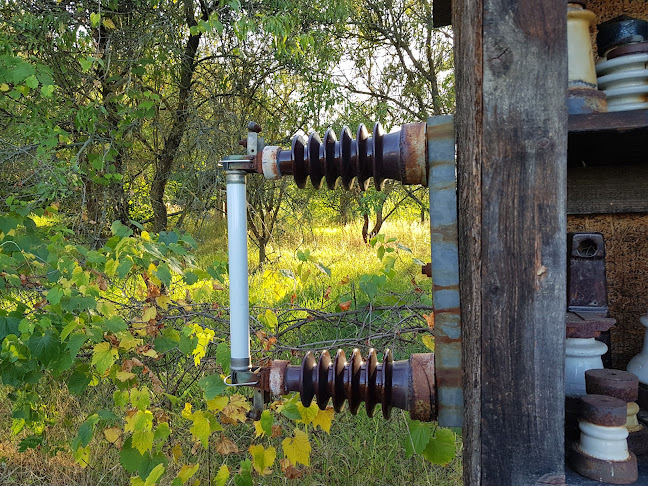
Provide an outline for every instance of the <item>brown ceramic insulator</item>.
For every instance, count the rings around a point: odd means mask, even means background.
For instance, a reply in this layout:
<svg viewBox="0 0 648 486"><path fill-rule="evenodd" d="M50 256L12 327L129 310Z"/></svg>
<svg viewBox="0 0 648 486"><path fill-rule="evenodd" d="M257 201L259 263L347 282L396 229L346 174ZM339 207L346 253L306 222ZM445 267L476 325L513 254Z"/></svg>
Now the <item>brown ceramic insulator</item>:
<svg viewBox="0 0 648 486"><path fill-rule="evenodd" d="M594 394L605 395L617 398L627 402L635 402L638 398L638 378L633 374L625 371L612 369L594 369L585 371L586 391L589 394Z"/></svg>
<svg viewBox="0 0 648 486"><path fill-rule="evenodd" d="M300 391L302 404L308 408L315 397L319 409L325 410L331 398L335 410L339 413L345 400L348 401L350 413L355 414L364 401L368 416L372 416L377 404L381 404L384 417L389 418L392 407L409 410L412 418L419 420L431 420L436 417L436 401L434 367L434 359L432 354L415 354L409 360L394 362L391 350L385 350L384 359L381 364L374 349L370 349L364 360L358 350L354 349L348 361L342 349L338 351L332 360L328 351L323 351L317 361L311 351L305 355L300 366L287 365L282 361L278 361L271 366L269 373L269 390L276 394L284 394L293 391Z"/></svg>
<svg viewBox="0 0 648 486"><path fill-rule="evenodd" d="M580 418L592 424L603 426L625 426L627 417L627 404L623 400L613 397L602 395L593 395L589 394L581 397L582 406Z"/></svg>
<svg viewBox="0 0 648 486"><path fill-rule="evenodd" d="M340 180L344 189L350 189L356 179L361 190L366 190L369 185L369 179L373 177L375 186L379 191L387 178L407 184L418 184L427 185L427 173L425 155L425 123L404 124L399 131L386 134L381 125L376 122L371 137L365 125L358 126L355 140L349 127L343 128L338 139L332 129L326 130L323 140L315 133L311 133L306 141L300 134L293 138L290 150L282 150L275 147L278 152L273 154L271 169L273 176L293 175L298 188L304 188L308 177L315 188L320 188L323 179L329 189L334 189Z"/></svg>

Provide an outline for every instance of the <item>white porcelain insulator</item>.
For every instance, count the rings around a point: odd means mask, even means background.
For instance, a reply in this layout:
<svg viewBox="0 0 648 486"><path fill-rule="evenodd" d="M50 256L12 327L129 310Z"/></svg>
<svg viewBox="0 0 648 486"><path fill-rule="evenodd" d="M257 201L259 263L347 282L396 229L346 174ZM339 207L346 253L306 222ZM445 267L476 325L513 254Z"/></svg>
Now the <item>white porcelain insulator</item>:
<svg viewBox="0 0 648 486"><path fill-rule="evenodd" d="M635 374L638 378L640 383L648 386L648 315L640 317L641 324L645 326L647 330L644 338L644 342L642 351L631 359L627 366L627 371Z"/></svg>
<svg viewBox="0 0 648 486"><path fill-rule="evenodd" d="M592 369L602 369L603 365L601 357L608 350L607 345L593 338L567 338L565 344L566 357L565 360L565 395L571 397L579 397L586 394L585 371Z"/></svg>
<svg viewBox="0 0 648 486"><path fill-rule="evenodd" d="M590 27L594 24L596 17L594 13L585 9L581 5L569 3L568 8L567 30L568 36L568 78L570 87L588 87L597 88L597 83L595 67L590 35Z"/></svg>
<svg viewBox="0 0 648 486"><path fill-rule="evenodd" d="M581 451L591 456L599 459L615 461L622 461L626 460L630 457L627 443L628 431L625 426L602 426L593 424L583 420L579 420L579 426L581 433L579 447Z"/></svg>

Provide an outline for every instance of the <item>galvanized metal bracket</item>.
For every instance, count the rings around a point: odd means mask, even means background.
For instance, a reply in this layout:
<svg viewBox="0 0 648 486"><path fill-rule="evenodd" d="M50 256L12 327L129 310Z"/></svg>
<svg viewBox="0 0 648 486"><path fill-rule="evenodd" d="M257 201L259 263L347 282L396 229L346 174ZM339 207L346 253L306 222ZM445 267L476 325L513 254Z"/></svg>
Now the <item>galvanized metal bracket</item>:
<svg viewBox="0 0 648 486"><path fill-rule="evenodd" d="M427 122L427 151L431 238L431 275L433 282L433 294L435 349L435 361L438 415L439 425L450 427L463 427L463 400L461 342L461 328L458 251L457 198L454 127L452 115L430 117Z"/></svg>

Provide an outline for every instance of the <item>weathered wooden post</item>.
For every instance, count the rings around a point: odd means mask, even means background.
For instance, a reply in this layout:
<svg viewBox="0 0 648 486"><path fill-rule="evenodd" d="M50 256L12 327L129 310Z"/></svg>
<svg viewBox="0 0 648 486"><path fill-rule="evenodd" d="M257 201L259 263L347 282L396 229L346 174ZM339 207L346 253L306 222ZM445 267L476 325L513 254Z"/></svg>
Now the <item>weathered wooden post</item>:
<svg viewBox="0 0 648 486"><path fill-rule="evenodd" d="M466 485L503 485L564 484L564 395L563 376L566 294L566 266L567 48L566 29L567 3L563 0L512 1L508 0L453 0L457 108L455 117L458 165L459 229L465 404L464 455L464 480Z"/></svg>

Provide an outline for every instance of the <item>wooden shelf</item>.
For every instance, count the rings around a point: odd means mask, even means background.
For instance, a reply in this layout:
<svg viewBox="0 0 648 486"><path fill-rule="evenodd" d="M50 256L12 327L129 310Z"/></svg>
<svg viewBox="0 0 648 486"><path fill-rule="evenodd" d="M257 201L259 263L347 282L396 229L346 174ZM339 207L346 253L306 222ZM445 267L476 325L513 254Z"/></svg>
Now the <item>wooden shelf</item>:
<svg viewBox="0 0 648 486"><path fill-rule="evenodd" d="M568 166L573 167L609 166L624 165L648 162L648 110L634 110L619 112L599 113L583 115L570 115L568 123Z"/></svg>
<svg viewBox="0 0 648 486"><path fill-rule="evenodd" d="M639 212L648 212L648 110L634 110L633 111L602 113L569 116L567 195L568 214L585 214Z"/></svg>

